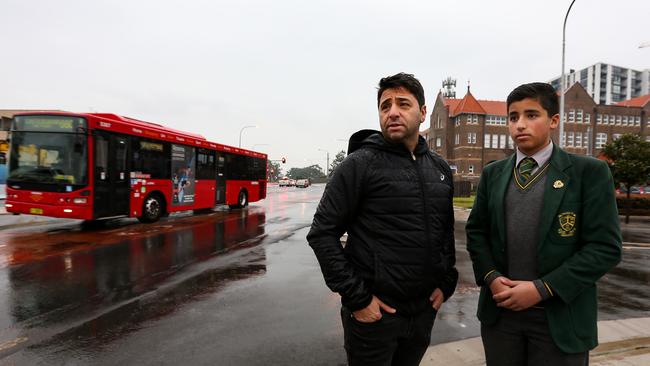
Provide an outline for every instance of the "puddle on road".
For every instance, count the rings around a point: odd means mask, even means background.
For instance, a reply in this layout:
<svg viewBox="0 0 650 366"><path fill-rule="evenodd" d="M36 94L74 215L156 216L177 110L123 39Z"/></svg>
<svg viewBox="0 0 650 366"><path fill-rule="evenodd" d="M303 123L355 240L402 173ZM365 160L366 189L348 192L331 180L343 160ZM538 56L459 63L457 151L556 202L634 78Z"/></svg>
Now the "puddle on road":
<svg viewBox="0 0 650 366"><path fill-rule="evenodd" d="M237 211L225 214L219 213L164 222L157 225L134 225L121 229L126 235L116 235L113 229L42 234L19 235L5 243L8 257L8 267L3 270L7 272L8 286L0 290L0 295L4 297L9 308L0 310L10 314L10 322L28 328L49 325L104 307L131 299L150 291L190 264L205 261L235 249L259 245L265 237L266 216L263 209ZM10 328L13 324L0 324Z"/></svg>

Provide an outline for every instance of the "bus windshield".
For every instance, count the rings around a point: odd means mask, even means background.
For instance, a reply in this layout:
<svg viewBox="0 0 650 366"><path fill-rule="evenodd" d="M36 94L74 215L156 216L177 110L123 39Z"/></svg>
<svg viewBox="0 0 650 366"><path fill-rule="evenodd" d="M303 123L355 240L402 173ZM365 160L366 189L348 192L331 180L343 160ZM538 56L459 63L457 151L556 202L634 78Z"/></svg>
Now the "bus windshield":
<svg viewBox="0 0 650 366"><path fill-rule="evenodd" d="M31 132L13 131L10 158L10 168L8 180L12 182L19 182L72 185L87 185L87 148L86 137L84 133Z"/></svg>

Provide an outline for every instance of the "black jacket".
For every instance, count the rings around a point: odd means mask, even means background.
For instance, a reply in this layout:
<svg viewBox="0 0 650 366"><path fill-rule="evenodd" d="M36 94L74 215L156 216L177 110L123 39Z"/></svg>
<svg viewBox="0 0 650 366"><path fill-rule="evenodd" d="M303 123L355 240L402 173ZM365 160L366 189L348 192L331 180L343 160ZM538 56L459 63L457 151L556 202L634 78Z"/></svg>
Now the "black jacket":
<svg viewBox="0 0 650 366"><path fill-rule="evenodd" d="M413 155L402 145L388 143L378 131L362 130L351 136L347 157L335 171L324 192L307 238L318 259L328 287L341 295L343 305L352 311L367 307L373 294L402 314L416 314L430 306L429 295L439 286L447 299L453 294L458 278L455 261L452 173L447 163L438 155L430 151L421 136ZM344 249L340 243L340 238L346 230L349 235Z"/></svg>

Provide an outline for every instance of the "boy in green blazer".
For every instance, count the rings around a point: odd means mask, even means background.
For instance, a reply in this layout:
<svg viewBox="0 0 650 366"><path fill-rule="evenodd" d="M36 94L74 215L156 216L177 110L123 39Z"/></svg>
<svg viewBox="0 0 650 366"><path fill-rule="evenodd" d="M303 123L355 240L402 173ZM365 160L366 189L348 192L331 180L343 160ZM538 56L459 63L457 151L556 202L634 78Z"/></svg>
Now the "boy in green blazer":
<svg viewBox="0 0 650 366"><path fill-rule="evenodd" d="M516 154L488 165L483 170L475 202L466 226L467 247L470 254L477 284L481 287L478 310L487 366L528 365L588 365L588 352L597 345L597 308L596 281L619 262L621 254L621 237L612 176L606 163L591 157L569 154L553 144L550 133L559 125L558 95L550 85L542 82L519 85L507 98L509 132L517 147Z"/></svg>

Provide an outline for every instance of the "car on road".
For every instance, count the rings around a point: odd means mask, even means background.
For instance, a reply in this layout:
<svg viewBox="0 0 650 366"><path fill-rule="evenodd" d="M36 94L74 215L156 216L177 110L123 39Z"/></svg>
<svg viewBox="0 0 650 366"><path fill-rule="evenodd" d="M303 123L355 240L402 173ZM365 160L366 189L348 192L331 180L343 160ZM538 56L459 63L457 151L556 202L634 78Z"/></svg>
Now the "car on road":
<svg viewBox="0 0 650 366"><path fill-rule="evenodd" d="M290 186L290 179L286 178L281 178L278 182L279 186L282 187Z"/></svg>
<svg viewBox="0 0 650 366"><path fill-rule="evenodd" d="M296 180L295 186L301 188L306 188L310 186L310 182L309 179L300 179Z"/></svg>

